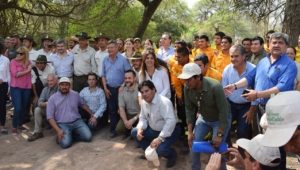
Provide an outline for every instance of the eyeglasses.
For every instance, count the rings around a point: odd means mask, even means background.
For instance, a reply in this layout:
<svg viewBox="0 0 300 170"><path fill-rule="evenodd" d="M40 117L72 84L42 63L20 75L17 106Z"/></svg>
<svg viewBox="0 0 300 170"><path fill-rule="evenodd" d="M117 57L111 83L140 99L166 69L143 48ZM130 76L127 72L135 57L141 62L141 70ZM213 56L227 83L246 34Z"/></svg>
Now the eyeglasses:
<svg viewBox="0 0 300 170"><path fill-rule="evenodd" d="M25 54L21 52L19 52L16 54L23 55Z"/></svg>

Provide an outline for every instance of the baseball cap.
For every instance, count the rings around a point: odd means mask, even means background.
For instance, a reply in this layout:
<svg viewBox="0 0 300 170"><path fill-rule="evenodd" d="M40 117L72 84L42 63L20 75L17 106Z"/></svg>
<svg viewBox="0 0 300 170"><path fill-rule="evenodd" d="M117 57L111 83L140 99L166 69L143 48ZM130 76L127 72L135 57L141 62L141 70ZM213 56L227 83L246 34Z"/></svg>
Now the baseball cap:
<svg viewBox="0 0 300 170"><path fill-rule="evenodd" d="M294 133L300 123L300 103L299 105L300 97L300 91L288 91L279 93L268 101L266 105L266 110L267 128L264 136L261 142L262 145L272 147L279 147L285 145L290 140Z"/></svg>
<svg viewBox="0 0 300 170"><path fill-rule="evenodd" d="M238 139L236 143L238 146L244 149L257 161L262 164L266 166L274 167L279 165L280 163L280 153L279 148L275 147L269 147L261 145L259 141L261 141L264 135L260 134L251 139L252 140L241 138L243 139Z"/></svg>
<svg viewBox="0 0 300 170"><path fill-rule="evenodd" d="M151 146L150 147L149 145L145 151L145 156L148 161L152 161L155 166L158 167L160 165L160 161L159 160L158 155L155 148L151 148Z"/></svg>
<svg viewBox="0 0 300 170"><path fill-rule="evenodd" d="M185 64L182 70L182 73L177 77L180 79L188 79L195 75L200 75L201 73L201 68L195 63L187 63L189 64Z"/></svg>
<svg viewBox="0 0 300 170"><path fill-rule="evenodd" d="M61 83L65 83L63 82L67 83L71 83L70 79L67 77L61 77L59 80L59 85Z"/></svg>

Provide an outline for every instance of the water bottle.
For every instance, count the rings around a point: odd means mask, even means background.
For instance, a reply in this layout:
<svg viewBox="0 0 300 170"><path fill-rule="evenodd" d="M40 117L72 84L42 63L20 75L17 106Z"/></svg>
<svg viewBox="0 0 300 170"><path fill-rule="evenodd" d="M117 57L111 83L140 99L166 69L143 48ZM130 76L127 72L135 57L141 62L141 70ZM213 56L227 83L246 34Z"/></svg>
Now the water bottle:
<svg viewBox="0 0 300 170"><path fill-rule="evenodd" d="M211 141L194 141L192 147L192 152L199 153L206 153L211 154L215 152L218 152L222 154L223 153L227 152L228 148L228 147L227 143L221 143L219 147L218 148L214 148L212 145Z"/></svg>

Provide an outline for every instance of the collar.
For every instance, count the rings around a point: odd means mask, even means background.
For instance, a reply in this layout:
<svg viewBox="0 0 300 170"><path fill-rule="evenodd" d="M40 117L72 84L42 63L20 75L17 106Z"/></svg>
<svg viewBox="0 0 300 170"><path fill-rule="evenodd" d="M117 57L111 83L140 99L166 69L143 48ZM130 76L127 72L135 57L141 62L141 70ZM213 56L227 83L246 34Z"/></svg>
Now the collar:
<svg viewBox="0 0 300 170"><path fill-rule="evenodd" d="M150 104L155 104L159 102L158 99L159 97L157 93L155 93L155 95L152 100L151 103L147 103Z"/></svg>
<svg viewBox="0 0 300 170"><path fill-rule="evenodd" d="M203 79L201 83L202 83L202 87L198 86L196 89L196 91L205 92L209 91L208 90L208 83L205 77L203 77Z"/></svg>
<svg viewBox="0 0 300 170"><path fill-rule="evenodd" d="M131 92L132 92L136 90L137 90L138 86L138 84L136 82L134 86L132 89L126 86L125 85L125 90Z"/></svg>

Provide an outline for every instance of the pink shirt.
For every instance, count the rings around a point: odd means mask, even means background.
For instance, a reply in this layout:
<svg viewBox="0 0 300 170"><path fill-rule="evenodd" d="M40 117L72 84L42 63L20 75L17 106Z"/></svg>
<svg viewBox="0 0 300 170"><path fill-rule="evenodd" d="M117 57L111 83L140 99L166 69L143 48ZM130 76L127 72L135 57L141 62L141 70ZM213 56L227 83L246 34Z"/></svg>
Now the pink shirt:
<svg viewBox="0 0 300 170"><path fill-rule="evenodd" d="M16 87L26 89L30 89L32 88L31 77L31 72L29 72L29 73L19 77L16 77L17 73L18 72L27 70L27 65L25 68L22 63L13 59L10 64L10 69L11 81L10 86L12 87Z"/></svg>

